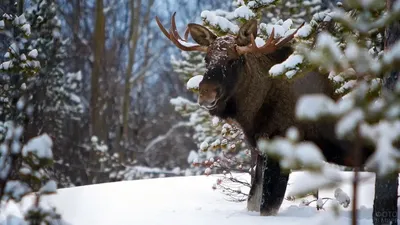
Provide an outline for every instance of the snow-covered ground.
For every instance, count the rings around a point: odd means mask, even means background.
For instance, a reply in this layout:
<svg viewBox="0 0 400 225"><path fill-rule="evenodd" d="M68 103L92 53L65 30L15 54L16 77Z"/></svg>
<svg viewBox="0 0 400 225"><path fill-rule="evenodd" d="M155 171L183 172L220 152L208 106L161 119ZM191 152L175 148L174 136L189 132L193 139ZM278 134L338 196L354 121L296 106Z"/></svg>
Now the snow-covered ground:
<svg viewBox="0 0 400 225"><path fill-rule="evenodd" d="M271 225L278 224L292 225L297 224L301 225L306 224L350 224L350 213L351 205L343 210L338 220L333 219L333 214L329 207L325 210L319 211L315 210L315 204L311 206L299 206L299 201L294 202L285 200L278 215L269 217L260 217L257 213L247 212L245 202L238 203L226 201L226 196L219 191L211 189L218 175L212 176L180 177L118 182L63 189L58 189L58 194L45 199L43 204L56 206L68 223L75 225L154 225L159 224L184 225L188 224L193 225L201 224L234 225L250 224L255 225L267 224ZM359 224L372 224L371 216L374 193L374 175L366 173L362 173L363 182L360 189L359 202L360 213ZM300 172L291 174L287 194L301 182L311 182L303 179ZM7 214L19 215L20 211L15 205L8 205L7 209L1 212L0 221ZM335 188L320 190L320 197L333 197ZM351 185L345 184L340 186L342 190L351 196ZM350 177L353 173L347 172L341 172L343 176Z"/></svg>

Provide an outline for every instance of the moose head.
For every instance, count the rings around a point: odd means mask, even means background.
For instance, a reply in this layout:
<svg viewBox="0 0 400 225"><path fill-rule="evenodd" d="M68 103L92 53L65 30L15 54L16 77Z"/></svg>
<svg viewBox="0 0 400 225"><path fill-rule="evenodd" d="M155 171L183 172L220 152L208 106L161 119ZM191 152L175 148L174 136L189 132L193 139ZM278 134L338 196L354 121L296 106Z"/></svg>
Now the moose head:
<svg viewBox="0 0 400 225"><path fill-rule="evenodd" d="M242 69L245 67L246 59L245 55L251 54L260 55L266 55L271 54L293 39L294 35L303 25L303 24L291 34L283 38L275 38L275 33L273 29L268 40L261 47L257 46L255 39L257 35L257 20L253 19L242 25L236 35L227 34L219 37L202 25L192 23L188 24L183 39L177 31L174 12L171 18L171 27L168 32L161 23L158 17L156 17L157 23L164 35L180 49L184 51L196 51L205 52L206 71L199 85L199 90L198 103L203 107L209 110L210 114L225 117L223 111L226 115L228 104L234 94L240 79L244 79L245 74ZM188 37L189 33L197 44L188 42Z"/></svg>

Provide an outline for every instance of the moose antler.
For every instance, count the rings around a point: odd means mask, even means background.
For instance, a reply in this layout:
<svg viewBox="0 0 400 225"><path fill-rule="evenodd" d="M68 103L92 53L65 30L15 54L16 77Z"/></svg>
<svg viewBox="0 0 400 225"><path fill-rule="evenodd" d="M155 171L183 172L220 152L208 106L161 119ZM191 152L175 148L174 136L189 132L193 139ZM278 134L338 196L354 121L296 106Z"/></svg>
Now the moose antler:
<svg viewBox="0 0 400 225"><path fill-rule="evenodd" d="M207 47L205 46L201 46L197 44L191 43L187 41L189 33L189 29L187 27L184 35L184 39L182 39L177 30L175 20L175 16L176 12L174 12L171 18L171 26L168 33L167 31L161 23L158 17L156 15L156 21L160 29L166 37L180 49L184 51L196 51L207 52Z"/></svg>
<svg viewBox="0 0 400 225"><path fill-rule="evenodd" d="M267 54L271 53L275 51L290 41L294 38L294 36L298 31L305 23L303 22L293 33L282 39L281 38L277 39L275 39L275 33L274 28L273 28L269 38L263 46L259 47L256 45L255 38L253 34L251 34L251 41L249 45L245 46L237 46L236 49L239 55L241 55L247 53L260 53Z"/></svg>

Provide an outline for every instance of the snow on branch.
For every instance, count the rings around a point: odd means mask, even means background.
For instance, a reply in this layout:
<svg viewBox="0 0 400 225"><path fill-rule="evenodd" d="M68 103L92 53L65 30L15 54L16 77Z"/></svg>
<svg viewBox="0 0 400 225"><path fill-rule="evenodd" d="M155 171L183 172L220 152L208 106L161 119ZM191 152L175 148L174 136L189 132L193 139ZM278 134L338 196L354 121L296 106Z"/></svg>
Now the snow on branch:
<svg viewBox="0 0 400 225"><path fill-rule="evenodd" d="M165 140L169 137L170 137L173 132L177 129L182 127L186 127L191 126L191 123L189 122L179 122L171 127L166 133L158 136L150 141L148 145L145 147L144 151L145 153L150 151L155 145Z"/></svg>
<svg viewBox="0 0 400 225"><path fill-rule="evenodd" d="M189 90L197 90L199 89L199 85L203 78L203 76L201 75L197 75L189 79L186 85L186 88Z"/></svg>
<svg viewBox="0 0 400 225"><path fill-rule="evenodd" d="M275 64L274 67L273 65L269 71L269 72L271 76L278 76L284 74L289 78L292 78L300 69L300 67L299 67L303 61L303 57L302 55L292 54L294 55L290 55L286 60L279 64Z"/></svg>
<svg viewBox="0 0 400 225"><path fill-rule="evenodd" d="M220 29L222 31L228 33L228 32L231 33L235 34L238 32L239 28L238 26L230 21L226 18L218 15L216 12L206 10L202 12L201 15L202 18L205 23Z"/></svg>
<svg viewBox="0 0 400 225"><path fill-rule="evenodd" d="M320 171L307 171L297 174L292 181L294 183L295 187L289 189L287 196L302 196L320 188L325 188L332 187L344 181L342 177L341 178L340 170L330 166L325 163L322 167Z"/></svg>
<svg viewBox="0 0 400 225"><path fill-rule="evenodd" d="M376 145L376 150L369 159L366 164L367 168L373 168L377 171L379 175L383 175L388 173L394 170L398 170L399 166L400 156L400 150L398 146L396 148L394 143L398 140L400 140L400 119L392 122L386 121L382 121L375 125L362 124L360 128L361 134L366 137Z"/></svg>
<svg viewBox="0 0 400 225"><path fill-rule="evenodd" d="M322 166L325 159L320 150L314 143L310 142L298 142L299 138L298 130L293 127L287 130L286 138L280 137L275 138L271 140L261 139L258 143L258 147L260 151L269 156L277 158L280 162L281 167L287 169L302 169L307 168L307 169L316 171L320 170Z"/></svg>

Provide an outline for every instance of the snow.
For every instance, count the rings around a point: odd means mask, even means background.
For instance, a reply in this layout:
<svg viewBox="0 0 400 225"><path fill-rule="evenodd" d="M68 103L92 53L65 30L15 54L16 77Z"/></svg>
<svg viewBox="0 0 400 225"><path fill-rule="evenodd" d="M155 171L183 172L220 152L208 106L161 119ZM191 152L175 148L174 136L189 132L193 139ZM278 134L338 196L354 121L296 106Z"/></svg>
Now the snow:
<svg viewBox="0 0 400 225"><path fill-rule="evenodd" d="M220 120L218 117L214 116L212 119L212 124L213 126L217 126L219 124Z"/></svg>
<svg viewBox="0 0 400 225"><path fill-rule="evenodd" d="M0 70L7 70L12 68L13 66L13 64L11 60L10 61L6 61L0 64Z"/></svg>
<svg viewBox="0 0 400 225"><path fill-rule="evenodd" d="M279 64L276 64L270 68L269 72L271 76L278 76L283 74L283 73L287 71L289 72L285 74L288 78L292 78L295 74L294 69L295 71L299 68L297 68L303 61L304 56L300 55L292 54L294 55L290 55L286 60Z"/></svg>
<svg viewBox="0 0 400 225"><path fill-rule="evenodd" d="M239 27L231 22L227 19L223 17L216 14L216 12L212 11L204 10L201 14L202 19L205 20L212 25L215 26L219 27L222 30L226 32L229 32L236 33L239 31Z"/></svg>
<svg viewBox="0 0 400 225"><path fill-rule="evenodd" d="M13 22L14 24L18 25L22 25L27 23L27 22L26 18L24 14L19 15L21 16L15 18Z"/></svg>
<svg viewBox="0 0 400 225"><path fill-rule="evenodd" d="M400 121L388 122L390 121L382 121L375 125L371 125L363 124L360 127L360 132L363 137L366 137L370 140L374 142L376 146L376 150L368 160L366 166L370 168L377 168L379 174L385 174L393 170L398 168L397 163L400 157L399 149L393 146L393 143L400 138Z"/></svg>
<svg viewBox="0 0 400 225"><path fill-rule="evenodd" d="M267 43L262 39L263 38L257 37L256 36L255 41L257 47L261 47Z"/></svg>
<svg viewBox="0 0 400 225"><path fill-rule="evenodd" d="M282 26L286 31L290 29L290 28L293 24L293 21L290 19L288 19L284 21L282 25Z"/></svg>
<svg viewBox="0 0 400 225"><path fill-rule="evenodd" d="M40 192L43 193L55 193L57 190L57 183L53 180L49 180L45 185L41 187Z"/></svg>
<svg viewBox="0 0 400 225"><path fill-rule="evenodd" d="M170 101L171 104L177 106L177 105L192 104L192 102L191 101L186 99L182 97L178 97L176 98L171 98Z"/></svg>
<svg viewBox="0 0 400 225"><path fill-rule="evenodd" d="M332 99L327 96L320 94L311 94L301 97L298 101L296 107L296 114L297 118L301 119L312 120L316 120L321 116L329 115L333 113L335 111L336 107L335 103Z"/></svg>
<svg viewBox="0 0 400 225"><path fill-rule="evenodd" d="M341 189L342 188L337 188L335 191L334 196L339 203L340 204L344 206L345 207L346 207L350 204L351 200L348 194Z"/></svg>
<svg viewBox="0 0 400 225"><path fill-rule="evenodd" d="M293 142L283 138L275 138L269 141L267 140L260 140L258 143L258 147L260 151L273 156L279 158L281 167L286 169L309 168L314 169L318 169L322 166L325 159L320 150L314 143L310 142L301 142L298 144L294 144Z"/></svg>
<svg viewBox="0 0 400 225"><path fill-rule="evenodd" d="M183 41L179 39L178 38L178 42L182 45L186 47L189 47L198 46L198 44L189 42Z"/></svg>
<svg viewBox="0 0 400 225"><path fill-rule="evenodd" d="M299 29L295 35L295 37L306 38L310 35L312 31L312 27L308 24L305 24L304 26Z"/></svg>
<svg viewBox="0 0 400 225"><path fill-rule="evenodd" d="M41 135L36 137L29 140L27 144L23 147L22 152L22 154L25 158L30 153L34 153L35 155L41 159L52 159L53 157L52 151L51 149L53 144L51 139L47 134L43 134Z"/></svg>
<svg viewBox="0 0 400 225"><path fill-rule="evenodd" d="M201 75L197 75L192 77L188 80L188 81L186 85L186 86L188 90L197 89L195 90L199 89L199 85L203 78L203 76Z"/></svg>
<svg viewBox="0 0 400 225"><path fill-rule="evenodd" d="M340 121L336 124L336 134L337 134L339 138L343 138L348 135L352 134L359 123L365 118L364 116L364 112L360 109L355 109L346 115L342 117Z"/></svg>
<svg viewBox="0 0 400 225"><path fill-rule="evenodd" d="M208 149L209 145L207 142L208 141L205 141L201 143L200 146L200 150L204 151Z"/></svg>
<svg viewBox="0 0 400 225"><path fill-rule="evenodd" d="M98 142L98 137L96 136L92 136L91 138L91 142L95 142L94 143Z"/></svg>
<svg viewBox="0 0 400 225"><path fill-rule="evenodd" d="M25 194L31 191L31 190L27 184L23 182L19 181L14 181L12 180L7 182L5 187L4 190L5 195L7 195L14 199L18 200L22 198Z"/></svg>
<svg viewBox="0 0 400 225"><path fill-rule="evenodd" d="M242 18L248 20L256 16L246 5L243 5L241 6L236 9L235 9L234 13L234 17L238 18Z"/></svg>
<svg viewBox="0 0 400 225"><path fill-rule="evenodd" d="M277 216L262 217L255 213L246 211L246 202L239 203L227 201L225 196L218 190L212 190L212 186L221 175L213 176L181 177L118 182L63 189L59 189L56 195L42 197L42 206L55 206L62 216L64 220L72 225L85 225L90 224L103 225L116 224L120 225L143 224L149 225L162 224L168 224L181 225L190 223L192 225L215 224L224 225L241 225L245 224L260 225L268 224L273 225L283 224L288 225L316 224L322 220L325 224L329 223L338 225L350 223L350 207L344 209L341 207L340 217L333 221L331 205L336 201L331 200L324 206L325 210L317 211L313 203L308 206L301 206L301 199L293 201L284 200L281 208ZM358 196L359 220L360 225L372 224L372 206L374 195L374 174L362 172L363 181L360 185ZM310 180L303 180L302 172L293 172L290 177L287 194L300 186L310 182ZM4 220L7 215L21 216L21 211L16 205L10 202L5 210L1 210L0 221ZM319 194L320 198L328 197L334 199L336 187L322 188ZM351 197L352 189L351 182L349 181L337 186ZM339 176L344 180L350 180L353 173L349 172L340 172ZM29 207L30 199L25 200L21 209L25 210ZM248 179L248 176L239 174L239 178Z"/></svg>
<svg viewBox="0 0 400 225"><path fill-rule="evenodd" d="M337 183L343 181L343 179L339 170L330 166L326 164L322 167L321 172L302 172L296 173L296 176L292 176L289 184L295 183L295 188L291 188L287 191L287 195L289 196L304 195L304 193L308 193L317 189L325 187L333 186Z"/></svg>
<svg viewBox="0 0 400 225"><path fill-rule="evenodd" d="M31 28L30 24L24 24L21 28L25 33L25 34L29 36L31 33Z"/></svg>
<svg viewBox="0 0 400 225"><path fill-rule="evenodd" d="M259 0L255 1L250 1L249 0L248 5L250 8L254 8L260 5L266 6L276 1L277 0Z"/></svg>
<svg viewBox="0 0 400 225"><path fill-rule="evenodd" d="M279 25L276 24L276 25L267 24L266 29L268 36L270 36L272 32L273 29L274 31L274 38L278 38L283 37L285 36L285 32L287 31L283 26Z"/></svg>
<svg viewBox="0 0 400 225"><path fill-rule="evenodd" d="M342 68L348 68L348 63L347 61L342 59L344 57L343 56L342 52L337 43L335 37L334 37L328 33L323 31L318 36L316 44L316 51L314 51L307 55L310 62L317 63L323 65L327 70L332 71L336 69L334 68L338 66L336 65L341 65ZM323 61L326 57L327 54L331 59L332 60L327 60Z"/></svg>
<svg viewBox="0 0 400 225"><path fill-rule="evenodd" d="M22 61L26 61L27 59L25 54L21 54L20 58Z"/></svg>
<svg viewBox="0 0 400 225"><path fill-rule="evenodd" d="M198 160L199 156L197 152L193 150L191 150L188 156L187 161L189 164L190 164L194 163Z"/></svg>
<svg viewBox="0 0 400 225"><path fill-rule="evenodd" d="M29 58L30 57L36 59L38 55L38 53L37 49L34 49L32 50L28 53Z"/></svg>

